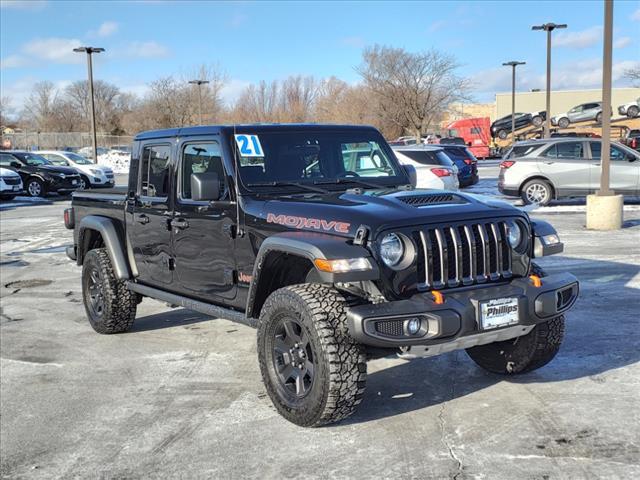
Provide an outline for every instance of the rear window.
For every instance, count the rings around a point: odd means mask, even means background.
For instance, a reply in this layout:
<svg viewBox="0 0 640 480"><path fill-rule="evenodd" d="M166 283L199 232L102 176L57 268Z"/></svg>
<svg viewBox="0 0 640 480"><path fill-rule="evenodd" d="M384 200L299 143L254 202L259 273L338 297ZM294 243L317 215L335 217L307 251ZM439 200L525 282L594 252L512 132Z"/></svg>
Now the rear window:
<svg viewBox="0 0 640 480"><path fill-rule="evenodd" d="M465 148L446 148L444 151L449 157L462 160L469 157L468 156Z"/></svg>
<svg viewBox="0 0 640 480"><path fill-rule="evenodd" d="M525 145L523 146L516 146L512 148L505 158L519 158L524 157L529 155L538 148L538 145Z"/></svg>
<svg viewBox="0 0 640 480"><path fill-rule="evenodd" d="M425 165L436 165L452 167L452 163L451 159L441 150L437 151L417 151L401 151L399 152L416 162Z"/></svg>

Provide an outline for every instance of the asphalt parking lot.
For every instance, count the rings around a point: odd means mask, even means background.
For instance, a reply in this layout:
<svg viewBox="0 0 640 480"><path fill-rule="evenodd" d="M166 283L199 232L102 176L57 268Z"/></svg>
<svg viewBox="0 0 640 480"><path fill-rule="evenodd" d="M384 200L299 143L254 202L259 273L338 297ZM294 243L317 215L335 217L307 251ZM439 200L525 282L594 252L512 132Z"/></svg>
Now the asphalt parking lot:
<svg viewBox="0 0 640 480"><path fill-rule="evenodd" d="M89 327L81 301L80 270L63 252L73 236L62 224L62 212L69 200L55 199L47 203L13 201L0 208L0 300L0 467L3 478L87 477L92 478L429 478L550 479L581 478L640 478L640 337L638 330L640 275L640 205L626 206L624 229L618 232L586 232L584 202L574 201L531 211L531 215L554 223L566 245L564 254L539 262L550 272L570 271L582 281L580 299L568 317L564 346L553 362L536 372L509 379L483 372L462 351L410 362L389 358L370 362L366 397L355 415L343 423L318 429L301 429L283 420L271 405L262 384L256 357L255 330L144 299L131 333L101 337ZM491 194L496 166L481 168L482 181L472 190Z"/></svg>

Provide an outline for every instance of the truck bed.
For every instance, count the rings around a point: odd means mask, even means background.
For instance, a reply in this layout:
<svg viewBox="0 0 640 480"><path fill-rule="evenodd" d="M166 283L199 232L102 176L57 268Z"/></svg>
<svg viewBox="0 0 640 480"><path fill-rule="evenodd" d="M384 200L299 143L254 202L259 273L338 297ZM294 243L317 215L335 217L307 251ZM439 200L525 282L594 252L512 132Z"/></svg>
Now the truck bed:
<svg viewBox="0 0 640 480"><path fill-rule="evenodd" d="M77 226L85 215L98 215L112 218L120 222L124 222L124 210L127 188L126 186L118 186L113 188L103 189L93 189L74 192L72 198L72 205L74 210L75 222Z"/></svg>

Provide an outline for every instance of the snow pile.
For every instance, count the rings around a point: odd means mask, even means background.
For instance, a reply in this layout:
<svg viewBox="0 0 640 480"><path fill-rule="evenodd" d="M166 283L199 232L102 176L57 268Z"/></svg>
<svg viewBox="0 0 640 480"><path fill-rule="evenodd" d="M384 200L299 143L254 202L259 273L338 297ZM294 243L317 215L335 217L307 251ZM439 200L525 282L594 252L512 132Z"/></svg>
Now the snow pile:
<svg viewBox="0 0 640 480"><path fill-rule="evenodd" d="M98 164L101 165L110 167L116 173L129 173L131 155L127 153L115 151L109 151L109 152L98 156Z"/></svg>

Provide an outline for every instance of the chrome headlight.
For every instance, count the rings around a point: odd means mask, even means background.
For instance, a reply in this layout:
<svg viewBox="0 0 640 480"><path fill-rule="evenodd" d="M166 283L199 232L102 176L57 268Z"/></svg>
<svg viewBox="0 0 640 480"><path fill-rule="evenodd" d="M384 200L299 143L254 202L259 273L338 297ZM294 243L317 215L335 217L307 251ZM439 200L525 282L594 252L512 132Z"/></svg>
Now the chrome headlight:
<svg viewBox="0 0 640 480"><path fill-rule="evenodd" d="M404 245L398 234L391 233L382 238L380 246L380 256L385 264L390 267L394 267L398 265L402 259L404 254Z"/></svg>
<svg viewBox="0 0 640 480"><path fill-rule="evenodd" d="M89 170L94 176L98 176L102 174L103 173L99 170L95 169L89 169Z"/></svg>
<svg viewBox="0 0 640 480"><path fill-rule="evenodd" d="M401 270L410 266L414 261L416 254L416 250L412 241L404 235L399 233L389 233L383 237L380 243L380 257L385 265L395 270Z"/></svg>
<svg viewBox="0 0 640 480"><path fill-rule="evenodd" d="M516 249L521 246L525 233L523 230L523 228L519 222L513 220L509 220L506 222L507 234L507 238L511 247L514 249Z"/></svg>

